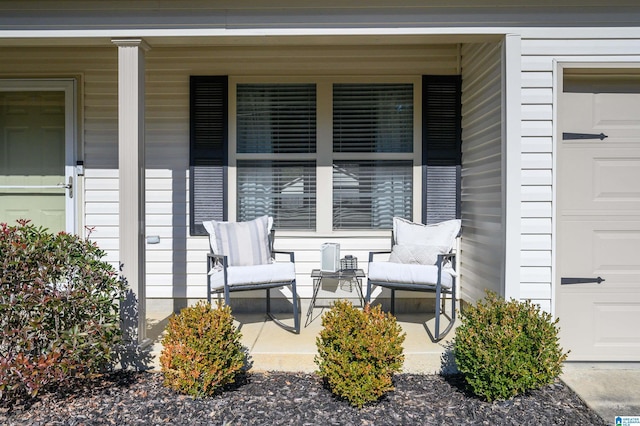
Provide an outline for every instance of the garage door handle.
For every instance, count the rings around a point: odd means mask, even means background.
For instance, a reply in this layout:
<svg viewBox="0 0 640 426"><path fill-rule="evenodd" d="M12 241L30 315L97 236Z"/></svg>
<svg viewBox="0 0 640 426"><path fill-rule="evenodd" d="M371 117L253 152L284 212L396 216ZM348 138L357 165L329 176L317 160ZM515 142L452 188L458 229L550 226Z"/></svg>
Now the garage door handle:
<svg viewBox="0 0 640 426"><path fill-rule="evenodd" d="M594 278L563 278L565 277L561 278L561 285L574 284L592 283L596 283L600 284L606 280L600 277Z"/></svg>

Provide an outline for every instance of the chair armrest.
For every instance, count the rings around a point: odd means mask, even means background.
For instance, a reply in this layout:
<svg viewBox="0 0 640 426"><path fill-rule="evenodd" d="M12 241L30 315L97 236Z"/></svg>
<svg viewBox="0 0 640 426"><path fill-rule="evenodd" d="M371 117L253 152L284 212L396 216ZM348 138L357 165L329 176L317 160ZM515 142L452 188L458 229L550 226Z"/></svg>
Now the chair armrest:
<svg viewBox="0 0 640 426"><path fill-rule="evenodd" d="M228 257L225 255L217 254L210 252L208 253L207 254L207 272L209 272L216 263L217 263L221 264L224 269L226 269L228 265Z"/></svg>
<svg viewBox="0 0 640 426"><path fill-rule="evenodd" d="M457 254L456 252L449 252L451 253L442 254L438 254L437 257L436 265L440 268L444 265L445 261L451 261L452 268L455 270L456 269L456 265L455 261Z"/></svg>
<svg viewBox="0 0 640 426"><path fill-rule="evenodd" d="M270 252L274 255L273 257L275 261L275 254L284 254L289 255L291 264L292 263L295 263L295 256L293 251L285 251L277 250L273 250Z"/></svg>
<svg viewBox="0 0 640 426"><path fill-rule="evenodd" d="M369 262L372 262L373 260L374 255L383 254L389 254L392 252L390 251L377 251L373 252L369 252Z"/></svg>

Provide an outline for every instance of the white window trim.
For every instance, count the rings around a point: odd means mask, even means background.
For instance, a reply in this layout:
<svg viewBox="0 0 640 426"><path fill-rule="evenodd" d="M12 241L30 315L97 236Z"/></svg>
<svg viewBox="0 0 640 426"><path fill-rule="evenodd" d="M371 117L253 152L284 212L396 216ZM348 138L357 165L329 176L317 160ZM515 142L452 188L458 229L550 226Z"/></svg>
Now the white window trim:
<svg viewBox="0 0 640 426"><path fill-rule="evenodd" d="M289 156L293 159L307 159L316 161L316 199L323 201L317 203L316 214L316 229L303 231L281 230L278 235L292 237L306 235L335 237L388 235L388 230L333 230L333 184L325 185L324 182L333 183L333 161L338 160L373 160L377 159L392 160L413 160L413 218L422 218L422 76L347 76L325 77L301 76L291 77L271 76L229 77L228 90L228 115L229 119L228 140L228 171L227 178L228 200L228 217L230 221L237 220L237 161L247 159L285 159ZM262 84L275 83L316 83L317 115L317 146L315 154L237 154L237 84ZM341 83L400 83L413 84L414 99L413 136L413 153L333 153L333 111L332 107L333 85Z"/></svg>

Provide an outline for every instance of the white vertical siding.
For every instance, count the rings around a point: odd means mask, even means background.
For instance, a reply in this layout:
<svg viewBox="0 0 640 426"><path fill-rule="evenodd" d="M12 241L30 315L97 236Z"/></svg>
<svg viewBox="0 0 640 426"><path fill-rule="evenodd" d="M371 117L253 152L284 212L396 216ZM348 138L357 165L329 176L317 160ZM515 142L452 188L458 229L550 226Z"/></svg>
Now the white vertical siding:
<svg viewBox="0 0 640 426"><path fill-rule="evenodd" d="M553 184L554 151L553 146L555 140L553 119L554 97L554 61L599 63L604 69L609 62L640 62L640 39L627 37L623 39L610 38L598 39L597 29L594 37L554 38L554 32L550 31L542 38L523 37L522 46L522 204L521 299L529 299L541 305L543 309L552 312L554 299L553 274L554 259L553 246L554 191Z"/></svg>
<svg viewBox="0 0 640 426"><path fill-rule="evenodd" d="M503 190L502 183L502 42L493 44L468 44L462 46L462 140L462 216L463 220L462 247L462 296L465 300L473 302L484 297L486 289L500 293L502 285L502 272L504 268L504 235L502 211Z"/></svg>

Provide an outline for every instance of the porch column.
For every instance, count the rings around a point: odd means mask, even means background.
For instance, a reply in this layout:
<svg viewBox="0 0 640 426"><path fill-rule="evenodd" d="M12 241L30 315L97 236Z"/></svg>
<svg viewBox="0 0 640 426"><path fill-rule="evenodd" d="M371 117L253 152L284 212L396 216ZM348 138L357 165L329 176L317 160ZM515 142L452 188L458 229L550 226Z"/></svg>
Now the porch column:
<svg viewBox="0 0 640 426"><path fill-rule="evenodd" d="M125 308L125 337L142 344L146 339L146 323L145 306L146 302L145 279L145 126L145 53L150 47L141 39L121 39L112 41L118 48L118 140L119 162L119 251L121 275L125 277L133 294Z"/></svg>

